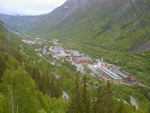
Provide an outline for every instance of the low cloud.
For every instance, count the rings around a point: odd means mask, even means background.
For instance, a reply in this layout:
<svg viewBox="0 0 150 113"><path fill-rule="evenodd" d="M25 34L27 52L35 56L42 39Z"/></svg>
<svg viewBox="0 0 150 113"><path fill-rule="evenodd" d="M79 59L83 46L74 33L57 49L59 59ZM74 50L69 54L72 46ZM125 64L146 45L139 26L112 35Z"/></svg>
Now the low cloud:
<svg viewBox="0 0 150 113"><path fill-rule="evenodd" d="M63 4L66 0L0 0L0 13L14 14L29 15L36 15L48 13L55 9L57 7Z"/></svg>

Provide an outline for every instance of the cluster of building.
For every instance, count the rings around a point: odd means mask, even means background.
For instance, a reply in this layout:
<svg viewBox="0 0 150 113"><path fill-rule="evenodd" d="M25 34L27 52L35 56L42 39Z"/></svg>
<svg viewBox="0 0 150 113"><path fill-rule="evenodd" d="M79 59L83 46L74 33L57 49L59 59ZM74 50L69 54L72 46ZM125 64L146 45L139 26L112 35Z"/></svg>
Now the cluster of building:
<svg viewBox="0 0 150 113"><path fill-rule="evenodd" d="M32 45L37 45L35 44L40 45L41 45L47 41L39 38L36 38L32 40L27 39L23 39L22 41L27 44Z"/></svg>
<svg viewBox="0 0 150 113"><path fill-rule="evenodd" d="M106 62L102 59L103 60L99 59L93 60L92 58L76 50L64 49L58 39L54 39L50 42L52 42L52 47L44 46L43 50L40 48L35 50L40 57L46 54L50 54L54 59L60 58L65 59L70 62L74 65L76 66L77 70L83 73L85 73L85 70L83 64L87 64L88 68L93 71L92 72L91 75L96 75L99 79L107 81L109 80L111 82L115 84L126 83L132 83L136 82L136 78L131 74L123 70L121 70L119 66L116 66L112 64L110 64ZM46 41L39 38L36 38L36 39L32 41L30 40L23 40L24 43L31 44L38 44L40 45L44 43ZM57 75L56 78L59 78ZM43 52L43 55L42 54Z"/></svg>
<svg viewBox="0 0 150 113"><path fill-rule="evenodd" d="M76 66L78 71L82 72L86 72L84 70L84 68L82 64L86 64L93 63L94 61L93 59L88 56L84 54L79 52L80 51L75 50L65 49L61 46L61 42L60 44L58 39L54 39L51 41L52 43L54 45L49 48L49 52L52 56L54 58L65 58L66 60L71 62L73 66L74 65Z"/></svg>
<svg viewBox="0 0 150 113"><path fill-rule="evenodd" d="M49 49L49 51L53 58L62 57L62 58L69 57L71 55L66 53L65 52L65 51L63 47L59 45L60 46L51 46Z"/></svg>
<svg viewBox="0 0 150 113"><path fill-rule="evenodd" d="M37 44L35 42L31 40L27 40L23 39L22 41L26 44L32 45Z"/></svg>
<svg viewBox="0 0 150 113"><path fill-rule="evenodd" d="M99 79L109 81L115 84L126 83L132 83L136 82L136 78L131 74L125 71L120 70L120 67L112 64L110 64L100 59L96 59L96 61L93 60L93 59L86 55L75 50L67 50L62 47L60 43L59 45L59 40L55 39L53 39L52 42L54 46L50 47L49 50L52 56L55 58L59 57L69 59L70 62L77 67L77 70L83 73L85 72L83 64L87 64L89 69L93 70L92 71L92 74L96 75Z"/></svg>
<svg viewBox="0 0 150 113"><path fill-rule="evenodd" d="M90 65L88 66L93 72L97 77L98 75L98 78L104 80L108 80L113 83L115 84L126 83L132 83L136 82L136 78L131 74L123 70L122 69L121 71L119 66L115 66L104 61L99 59L97 59L95 64L94 65Z"/></svg>

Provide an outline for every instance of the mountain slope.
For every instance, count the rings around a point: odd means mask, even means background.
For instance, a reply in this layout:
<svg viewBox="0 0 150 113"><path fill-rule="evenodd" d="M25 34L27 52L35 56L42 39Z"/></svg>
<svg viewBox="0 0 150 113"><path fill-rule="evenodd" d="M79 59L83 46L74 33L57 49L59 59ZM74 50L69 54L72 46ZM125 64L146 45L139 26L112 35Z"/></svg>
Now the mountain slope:
<svg viewBox="0 0 150 113"><path fill-rule="evenodd" d="M27 33L33 36L38 35L44 38L48 38L57 37L63 40L62 36L67 38L97 47L101 47L107 49L126 51L130 51L150 48L149 46L144 46L145 42L147 42L150 38L149 30L150 28L150 1L148 0L91 0L69 0L61 6L57 8L52 12L46 15L34 16L18 16L0 15L0 19L4 21L7 24L15 28L16 30Z"/></svg>
<svg viewBox="0 0 150 113"><path fill-rule="evenodd" d="M148 4L150 3L148 0L146 1L136 0L133 2L134 6L131 4L129 0L123 0L125 1L117 0L113 0L113 2L110 1L112 0L109 0L105 1L92 1L90 5L73 13L68 17L61 22L50 28L45 31L46 32L50 31L55 34L62 34L70 38L84 43L88 43L97 46L102 46L106 48L126 50L133 50L150 39L149 35L150 21L149 22L150 14L150 8Z"/></svg>
<svg viewBox="0 0 150 113"><path fill-rule="evenodd" d="M33 30L35 31L38 27L40 30L40 27L45 27L45 28L50 26L51 25L55 24L60 21L64 19L64 18L68 16L75 11L80 8L84 7L86 4L86 0L68 0L68 1L64 3L61 7L56 8L55 10L48 14L37 16L12 16L10 15L0 14L0 20L4 21L7 24L12 27L21 32L31 32L29 31Z"/></svg>
<svg viewBox="0 0 150 113"><path fill-rule="evenodd" d="M132 73L142 83L150 87L150 75L149 77L150 69L150 51L130 52L128 51L138 49L139 46L147 40L149 40L148 34L149 30L149 10L150 5L148 0L141 1L137 0L133 2L136 7L136 12L129 0L86 0L83 6L73 11L67 15L61 18L58 16L57 21L55 21L51 14L36 17L31 17L27 19L22 19L25 17L16 17L20 20L11 20L12 16L8 19L9 25L13 25L18 30L24 32L29 31L35 35L40 35L45 38L54 38L56 37L60 39L65 47L70 48L77 49L95 58L103 58L108 62L121 66L125 70ZM0 113L9 113L13 105L9 99L12 98L11 93L13 89L14 99L14 112L44 113L45 112L65 113L68 109L68 101L66 102L62 100L61 96L58 92L57 88L69 92L70 98L75 92L75 74L79 74L78 76L83 77L78 73L73 72L64 67L53 66L39 58L36 54L33 48L23 44L16 36L12 35L9 36L7 30L0 27L0 60L0 73L2 80L0 83ZM140 112L148 113L149 107L150 95L149 90L137 85L130 86L120 85L113 85L112 89L115 94L114 99L120 99L125 100L129 103L124 108L130 113L142 113ZM91 87L91 81L87 86L88 98L93 102L95 99L96 89L98 88ZM134 96L140 106L139 111L130 105L130 96ZM52 76L53 72L57 72L62 78L58 83ZM11 39L11 45L12 55L9 57L9 48L8 39ZM78 85L82 90L81 84L83 83L82 78ZM116 102L115 106L120 109L121 108ZM56 99L55 94L60 95L60 97ZM22 53L21 51L26 52L27 56ZM70 2L74 2L76 0L69 0ZM52 18L52 22L49 22L50 18ZM6 51L5 55L2 51ZM109 102L108 98L105 99L110 103ZM141 18L139 20L139 14ZM33 18L36 20L33 22ZM142 43L141 40L145 40ZM4 70L3 67L7 67ZM91 80L91 78L86 79ZM25 20L23 24L23 20ZM12 88L12 90L8 88Z"/></svg>
<svg viewBox="0 0 150 113"><path fill-rule="evenodd" d="M12 27L21 32L25 32L27 28L28 29L32 27L36 24L39 17L35 16L13 16L2 14L0 14L0 20L2 20L6 24Z"/></svg>
<svg viewBox="0 0 150 113"><path fill-rule="evenodd" d="M49 63L42 60L39 64L38 60L42 59L41 58L37 56L37 55L33 48L32 47L27 45L22 42L22 38L15 34L9 31L4 23L0 21L0 113L10 113L15 112L13 113L21 112L36 113L51 112L60 113L65 113L66 111L66 105L65 101L61 98L62 92L59 86L58 85L58 81L52 76L48 76L53 74L51 72L49 69L56 70L54 71L60 72L65 71L65 69L59 69L58 67L50 65ZM69 71L66 70L67 75L68 75ZM64 73L63 76L66 76ZM52 89L51 91L49 90ZM56 91L53 90L55 89ZM52 92L51 94L49 93Z"/></svg>
<svg viewBox="0 0 150 113"><path fill-rule="evenodd" d="M75 107L73 109L75 111L72 111L72 107L70 109L70 105L79 105L79 107L84 105L78 102L83 102L82 99L86 95L89 101L90 106L87 112L94 113L94 111L98 109L101 111L102 108L104 108L108 111L109 105L105 104L100 110L99 106L95 105L96 101L95 98L102 98L102 100L110 103L110 100L115 105L111 108L111 112L114 113L117 111L120 113L120 108L129 113L141 113L142 110L144 113L148 113L149 103L149 90L143 87L136 85L131 86L121 85L112 85L112 88L107 89L110 85L105 86L106 83L101 82L96 78L90 77L92 76L87 76L87 82L84 82L86 78L81 74L73 69L75 71L70 71L71 66L67 68L68 64L59 67L52 65L38 57L34 50L34 46L30 46L25 44L21 41L21 37L18 36L10 32L3 23L0 22L0 43L3 45L0 45L0 113L24 112L35 113L52 113L50 112L59 113L67 113L69 108L69 113L73 113L79 110L79 113L83 113L83 110ZM133 106L130 105L130 100L129 101L130 96L134 96L140 107L137 111ZM65 91L69 92L70 100L62 99L61 90L65 90ZM52 76L55 71L61 76L60 80L57 80ZM149 59L149 55L143 55L145 61L144 65L148 65L147 59ZM96 84L100 83L102 87L99 88L95 87L91 87L91 84ZM84 93L85 89L82 84L88 84L86 93ZM76 74L81 78L78 82L74 75ZM123 103L120 105L119 99L123 100L129 104ZM81 100L74 100L74 98L78 93L80 98L75 98ZM81 89L77 89L75 85L75 81ZM103 88L101 96L98 95L101 88ZM140 58L140 62L142 57L136 56L136 58ZM110 97L110 91L114 93ZM83 94L85 94L83 97L79 95ZM104 95L109 96L107 99ZM137 63L138 66L141 63L137 62ZM9 54L9 49L12 51ZM87 103L83 104L87 106ZM108 93L106 92L108 89Z"/></svg>

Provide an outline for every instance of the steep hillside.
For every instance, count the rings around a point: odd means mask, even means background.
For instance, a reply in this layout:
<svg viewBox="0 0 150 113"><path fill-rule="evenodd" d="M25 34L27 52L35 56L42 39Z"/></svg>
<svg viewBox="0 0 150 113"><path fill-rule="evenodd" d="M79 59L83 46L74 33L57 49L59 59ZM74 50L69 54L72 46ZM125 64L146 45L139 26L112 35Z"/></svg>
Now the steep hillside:
<svg viewBox="0 0 150 113"><path fill-rule="evenodd" d="M7 24L12 27L21 32L28 33L30 33L32 31L36 31L37 29L42 30L43 26L45 28L50 27L50 26L55 24L60 21L61 21L66 17L73 13L75 11L80 8L82 8L87 5L87 4L86 0L68 0L68 1L64 3L61 7L56 8L55 10L48 14L37 16L14 16L2 14L0 14L0 20L4 21Z"/></svg>
<svg viewBox="0 0 150 113"><path fill-rule="evenodd" d="M94 58L103 58L107 61L120 66L125 69L132 73L143 83L149 85L150 76L149 75L150 68L149 51L150 46L149 42L150 38L150 0L69 0L64 4L56 9L51 13L47 15L43 15L34 17L16 17L8 16L8 20L4 18L7 15L0 16L7 24L15 28L20 31L25 31L33 36L39 35L37 37L50 39L55 38L59 38L63 42L63 46L66 48L76 49L80 51L89 55ZM146 51L142 50L149 49Z"/></svg>
<svg viewBox="0 0 150 113"><path fill-rule="evenodd" d="M41 61L40 63L38 62L40 59L32 47L27 45L22 42L22 38L9 31L2 21L1 23L0 21L0 113L15 113L19 112L38 113L49 113L53 112L58 113L66 113L66 108L67 104L66 103L62 98L62 88L57 84L61 83L57 81L56 80L52 75L52 70L54 70L61 73L62 71L67 73L67 75L71 72L63 68L61 69L55 66L50 65L49 63L42 60ZM65 77L63 77L65 84ZM63 76L66 76L64 73ZM72 81L74 80L69 79ZM73 76L72 79L74 78ZM70 85L71 86L74 84Z"/></svg>
<svg viewBox="0 0 150 113"><path fill-rule="evenodd" d="M146 1L136 0L134 2L130 2L130 0L112 0L114 1L109 0L105 1L101 0L92 0L94 1L89 1L91 5L89 5L84 8L80 9L72 14L61 22L55 25L51 28L46 30L45 33L49 31L52 33L56 34L62 38L62 34L66 37L80 42L99 47L102 47L107 49L122 50L135 50L144 43L148 40L150 39L149 28L150 30L150 20L149 22L150 14L150 2L147 0Z"/></svg>
<svg viewBox="0 0 150 113"><path fill-rule="evenodd" d="M9 25L22 32L27 33L31 35L39 35L44 38L59 37L61 39L64 37L87 44L92 45L96 47L101 47L107 49L119 50L124 51L131 51L141 49L146 49L150 46L144 46L145 42L150 39L149 29L150 29L150 0L69 0L61 6L57 8L52 12L46 15L36 16L34 17L30 16L22 17L18 16L0 15L0 19Z"/></svg>
<svg viewBox="0 0 150 113"><path fill-rule="evenodd" d="M10 32L4 25L4 23L0 22L0 113L15 113L19 112L38 113L83 113L100 113L104 111L107 112L111 111L111 113L124 113L124 111L128 111L128 113L141 113L142 110L144 113L148 113L149 107L149 102L150 98L149 89L135 85L131 86L131 87L123 85L113 85L107 84L92 77L83 75L75 70L71 71L72 66L67 67L67 63L59 67L52 65L38 57L35 52L33 46L29 46L25 44L21 41L21 37L18 36ZM136 110L135 107L130 104L130 96L134 96L140 108ZM66 98L62 98L62 89L69 93L69 100L66 100ZM58 81L53 75L54 71L62 77ZM95 82L100 84L100 87L91 87L91 83L95 83ZM113 106L109 107L111 105L108 103L113 103ZM78 79L78 75L82 79L80 80ZM120 99L124 100L124 102L118 100ZM105 103L102 106L101 101ZM102 100L99 102L98 100ZM124 103L127 102L128 104Z"/></svg>
<svg viewBox="0 0 150 113"><path fill-rule="evenodd" d="M48 38L55 36L60 37L61 40L64 37L71 39L97 47L101 47L107 49L119 50L124 51L131 51L139 49L146 49L150 47L143 44L150 39L149 28L150 30L150 12L150 4L149 0L123 0L125 1L119 0L69 0L61 6L57 8L52 12L46 15L36 16L18 16L0 15L0 19L17 30L23 32L27 33L31 35L40 35L41 37Z"/></svg>
<svg viewBox="0 0 150 113"><path fill-rule="evenodd" d="M14 16L2 14L0 14L0 20L1 20L7 24L8 25L12 27L21 32L26 32L27 30L28 29L29 29L35 26L37 23L38 18L41 18L38 16L39 17L35 16Z"/></svg>
<svg viewBox="0 0 150 113"><path fill-rule="evenodd" d="M5 18L6 15L1 16L5 22L17 30L35 35L41 35L41 37L50 39L57 37L63 42L64 47L69 48L76 49L89 55L94 58L102 58L111 63L121 66L125 70L132 73L145 87L141 86L137 84L129 86L125 85L113 85L98 80L92 76L84 75L72 68L72 65L65 61L63 66L51 65L48 60L44 60L43 57L39 57L35 51L35 49L40 48L39 45L31 46L24 44L21 37L11 32L0 21L0 113L18 113L22 112L33 113L127 113L149 113L150 97L150 92L148 88L150 85L150 52L149 50L137 52L133 51L129 52L131 50L136 50L141 44L149 45L144 41L149 40L148 34L149 30L149 12L150 8L149 1L144 1L134 0L134 6L139 7L135 10L128 0L68 0L64 5L56 9L51 14L33 17L15 17L9 16ZM135 109L135 107L131 105L130 99L131 95L135 98L138 105L139 105L139 109ZM62 98L62 94L65 90L69 95L69 99ZM55 78L56 74L60 76L59 80ZM67 5L70 6L68 10Z"/></svg>
<svg viewBox="0 0 150 113"><path fill-rule="evenodd" d="M148 85L150 80L149 72L150 60L148 59L149 55L149 50L145 51L135 51L138 50L142 50L150 48L148 41L150 38L150 0L136 0L132 1L128 0L87 0L88 3L85 7L78 9L69 16L58 22L58 23L48 27L41 27L41 29L37 29L31 33L39 34L40 32L41 37L48 38L46 39L58 37L63 43L66 48L76 49L88 54L94 58L103 58L107 61L121 66L125 69L134 74L139 80Z"/></svg>

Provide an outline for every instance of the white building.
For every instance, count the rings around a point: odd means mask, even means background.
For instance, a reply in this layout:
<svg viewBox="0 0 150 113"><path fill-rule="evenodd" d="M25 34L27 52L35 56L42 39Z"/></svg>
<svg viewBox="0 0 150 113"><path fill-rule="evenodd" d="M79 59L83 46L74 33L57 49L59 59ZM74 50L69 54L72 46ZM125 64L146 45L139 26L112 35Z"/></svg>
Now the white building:
<svg viewBox="0 0 150 113"><path fill-rule="evenodd" d="M27 40L23 39L22 41L27 44L31 44L32 45L36 44L36 43L30 40Z"/></svg>

